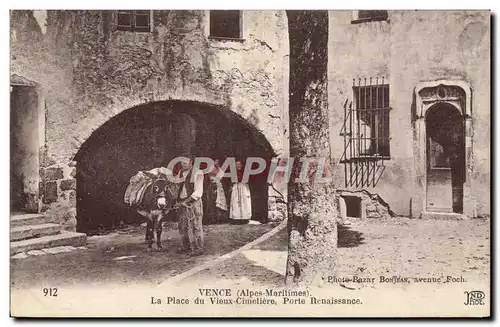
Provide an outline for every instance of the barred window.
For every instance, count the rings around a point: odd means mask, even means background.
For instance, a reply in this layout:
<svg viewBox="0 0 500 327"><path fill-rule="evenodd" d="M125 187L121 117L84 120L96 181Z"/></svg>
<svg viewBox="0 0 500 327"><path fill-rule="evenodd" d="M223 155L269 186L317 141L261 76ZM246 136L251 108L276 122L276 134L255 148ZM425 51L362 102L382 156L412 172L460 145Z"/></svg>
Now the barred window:
<svg viewBox="0 0 500 327"><path fill-rule="evenodd" d="M211 10L210 13L210 37L220 38L239 39L241 38L241 12L237 10Z"/></svg>
<svg viewBox="0 0 500 327"><path fill-rule="evenodd" d="M117 12L117 30L123 30L141 32L151 32L151 11L147 10L121 10Z"/></svg>
<svg viewBox="0 0 500 327"><path fill-rule="evenodd" d="M357 149L357 153L362 156L377 156L390 157L389 130L389 114L390 110L389 103L389 85L382 82L380 85L378 77L375 82L370 78L368 81L359 79L357 84L353 85L354 109L355 124L354 128L355 132L355 145Z"/></svg>

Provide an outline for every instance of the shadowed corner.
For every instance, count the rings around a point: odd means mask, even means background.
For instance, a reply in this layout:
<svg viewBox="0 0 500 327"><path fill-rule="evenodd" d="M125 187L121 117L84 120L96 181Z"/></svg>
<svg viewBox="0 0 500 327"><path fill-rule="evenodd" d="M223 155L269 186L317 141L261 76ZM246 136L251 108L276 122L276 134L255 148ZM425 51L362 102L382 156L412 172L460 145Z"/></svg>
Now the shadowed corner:
<svg viewBox="0 0 500 327"><path fill-rule="evenodd" d="M339 248L345 248L356 247L362 244L365 244L365 239L363 233L352 229L352 227L342 222L338 222L337 224L338 240L337 244ZM272 239L257 245L253 248L266 251L287 251L288 235L286 229L285 229L276 234Z"/></svg>
<svg viewBox="0 0 500 327"><path fill-rule="evenodd" d="M339 248L345 248L356 247L360 245L365 243L363 233L354 230L349 226L342 223L337 223L338 237L338 242L337 244Z"/></svg>

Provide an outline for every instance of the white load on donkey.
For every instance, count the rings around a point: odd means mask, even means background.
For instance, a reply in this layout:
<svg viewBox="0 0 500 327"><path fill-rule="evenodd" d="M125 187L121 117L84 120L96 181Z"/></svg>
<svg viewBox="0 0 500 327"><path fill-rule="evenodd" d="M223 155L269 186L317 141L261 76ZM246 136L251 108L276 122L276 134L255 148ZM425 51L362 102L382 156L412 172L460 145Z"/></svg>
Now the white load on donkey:
<svg viewBox="0 0 500 327"><path fill-rule="evenodd" d="M156 229L157 247L158 251L162 251L161 241L162 225L165 220L177 216L171 214L175 207L178 197L178 192L179 186L174 181L172 171L164 167L160 167L147 171L139 171L136 175L132 176L126 189L124 197L124 202L132 207L140 214L145 217L147 222L146 231L146 241L148 245L148 250L151 250L154 238L154 232Z"/></svg>

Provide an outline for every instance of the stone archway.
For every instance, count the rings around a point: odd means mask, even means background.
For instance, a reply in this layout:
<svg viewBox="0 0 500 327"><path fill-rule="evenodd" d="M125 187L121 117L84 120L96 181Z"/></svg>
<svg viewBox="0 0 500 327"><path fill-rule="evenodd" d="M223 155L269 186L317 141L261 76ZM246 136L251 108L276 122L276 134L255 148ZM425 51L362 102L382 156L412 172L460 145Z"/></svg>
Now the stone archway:
<svg viewBox="0 0 500 327"><path fill-rule="evenodd" d="M130 177L140 170L146 170L167 164L171 159L190 151L197 156L204 156L220 159L230 156L242 157L257 156L271 159L275 154L267 139L250 123L235 113L222 107L199 102L170 100L145 104L128 109L115 116L96 129L80 148L74 159L76 163L76 187L77 231L90 232L100 227L113 228L122 221L128 223L143 221L142 218L124 204L123 195ZM250 182L254 215L253 219L267 222L268 202L268 187L263 179L256 178Z"/></svg>
<svg viewBox="0 0 500 327"><path fill-rule="evenodd" d="M446 115L445 111L450 112L453 117L453 110L458 114L463 135L463 170L464 180L460 190L462 200L460 209L445 213L444 215L458 216L464 218L470 218L475 216L475 202L471 193L471 184L473 168L472 155L472 108L471 89L467 82L461 81L439 80L419 83L415 89L415 132L414 136L415 146L415 161L418 187L421 191L421 198L418 205L422 217L442 216L441 210L431 210L431 201L428 187L434 177L430 176L428 171L430 156L428 140L433 131L429 130L429 117L433 120L442 120Z"/></svg>

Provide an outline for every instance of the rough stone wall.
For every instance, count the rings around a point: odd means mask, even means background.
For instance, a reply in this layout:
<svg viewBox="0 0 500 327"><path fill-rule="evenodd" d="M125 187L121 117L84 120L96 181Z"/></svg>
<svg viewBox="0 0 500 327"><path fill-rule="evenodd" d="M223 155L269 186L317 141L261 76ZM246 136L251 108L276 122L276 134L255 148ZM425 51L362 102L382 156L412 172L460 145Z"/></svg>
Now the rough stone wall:
<svg viewBox="0 0 500 327"><path fill-rule="evenodd" d="M89 11L48 11L46 21L39 23L31 11L11 11L11 72L41 84L46 105L46 135L45 168L68 169L79 148L95 129L122 111L141 104L172 99L189 100L218 105L239 114L266 137L276 154L284 154L286 121L281 119L288 110L284 94L288 92L281 65L288 52L285 12L279 11L243 11L243 40L215 40L208 37L208 11L153 11L153 32L141 32L117 31L114 11ZM48 204L53 212L65 202L59 201Z"/></svg>
<svg viewBox="0 0 500 327"><path fill-rule="evenodd" d="M366 189L372 193L378 193L389 202L391 208L399 215L409 215L411 202L414 217L420 214L422 193L416 182L417 178L415 170L412 115L413 91L417 83L439 79L464 80L472 86L473 146L473 170L472 191L476 196L478 214L490 212L490 85L490 12L479 11L469 12L389 11L389 21L350 24L353 16L351 11L331 11L330 16L329 71L329 103L331 115L331 143L333 157L338 161L343 153L343 144L339 135L343 122L343 100L352 99L352 79L360 77L385 77L390 85L390 138L391 160L386 162L386 169L376 187ZM337 165L336 184L343 188L343 165Z"/></svg>
<svg viewBox="0 0 500 327"><path fill-rule="evenodd" d="M249 121L264 133L278 152L283 146L282 137L272 137L278 130L272 120L281 117L283 109L282 93L281 58L285 47L283 18L284 12L244 12L244 41L215 40L207 38L207 11L155 11L153 20L154 28L153 33L137 33L114 30L113 12L87 11L85 12L49 13L49 17L57 16L55 24L48 26L47 33L58 34L60 46L69 57L65 67L71 70L71 75L61 79L71 88L72 109L65 115L56 119L56 112L49 111L49 142L61 141L61 136L71 128L62 128L50 133L65 124L85 123L93 130L117 113L140 103L171 99L192 100L225 105ZM63 156L70 157L78 150L78 146L88 136L84 127L72 126L78 128L73 132L76 144L57 144L57 149L49 150L57 158ZM31 66L37 58L22 66L23 71L37 70ZM46 79L52 74L44 69L37 79ZM58 47L47 40L47 46L42 52ZM13 63L12 70L18 71L17 58ZM18 49L18 43L14 42L13 47Z"/></svg>
<svg viewBox="0 0 500 327"><path fill-rule="evenodd" d="M42 177L44 204L41 211L48 211L48 217L53 222L60 223L64 225L67 230L74 230L76 227L76 178L76 162L73 161L67 164L55 163L47 166Z"/></svg>

